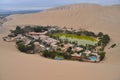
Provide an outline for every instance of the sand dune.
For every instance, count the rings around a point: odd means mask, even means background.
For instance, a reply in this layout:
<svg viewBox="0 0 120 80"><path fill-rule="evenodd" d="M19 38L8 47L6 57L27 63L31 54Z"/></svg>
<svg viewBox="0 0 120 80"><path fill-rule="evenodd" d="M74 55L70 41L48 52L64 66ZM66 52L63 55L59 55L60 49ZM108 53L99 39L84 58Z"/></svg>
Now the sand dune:
<svg viewBox="0 0 120 80"><path fill-rule="evenodd" d="M75 5L65 6L52 9L47 10L39 13L29 14L19 15L21 14L13 15L9 16L8 18L9 20L5 25L23 25L55 25L63 27L64 26L78 28L85 28L91 30L93 30L97 32L101 31L109 34L113 37L117 39L115 40L120 41L117 38L119 35L120 37L118 26L119 28L120 22L120 6L102 6L94 4L77 4Z"/></svg>
<svg viewBox="0 0 120 80"><path fill-rule="evenodd" d="M94 4L74 4L76 5L71 5L67 6L59 7L43 11L44 12L30 14L26 14L22 15L20 14L12 15L7 17L8 21L2 25L5 27L0 28L0 80L51 80L74 80L74 79L78 80L82 79L83 80L120 80L120 53L120 7L119 5L115 6L102 6ZM24 54L18 51L15 46L15 43L9 43L2 41L2 37L8 34L8 33L10 29L14 29L16 25L54 25L62 27L66 26L67 27L72 27L76 29L82 28L96 32L103 32L109 34L111 37L111 43L107 46L106 51L107 52L106 59L98 64L72 61L57 61L44 58L39 56L39 54L32 55ZM118 43L116 47L112 49L108 49L109 46L114 43Z"/></svg>

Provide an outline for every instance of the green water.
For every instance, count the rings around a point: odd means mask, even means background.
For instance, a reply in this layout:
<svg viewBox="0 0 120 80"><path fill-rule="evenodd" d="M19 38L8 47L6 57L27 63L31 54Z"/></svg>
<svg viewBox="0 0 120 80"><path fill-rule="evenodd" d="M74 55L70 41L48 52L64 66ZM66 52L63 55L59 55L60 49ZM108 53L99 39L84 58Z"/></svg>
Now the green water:
<svg viewBox="0 0 120 80"><path fill-rule="evenodd" d="M84 45L85 46L87 44L94 45L98 42L95 38L88 36L80 36L73 34L67 34L63 33L59 33L57 34L53 34L53 36L58 37L63 40L67 39L69 41L73 42L77 41L78 43L78 45Z"/></svg>

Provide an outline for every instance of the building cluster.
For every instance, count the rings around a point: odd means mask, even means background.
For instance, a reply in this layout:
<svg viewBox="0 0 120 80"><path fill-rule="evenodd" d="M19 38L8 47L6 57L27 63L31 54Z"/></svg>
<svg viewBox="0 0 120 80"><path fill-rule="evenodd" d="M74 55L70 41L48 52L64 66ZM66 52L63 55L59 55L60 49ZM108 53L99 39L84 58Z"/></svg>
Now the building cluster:
<svg viewBox="0 0 120 80"><path fill-rule="evenodd" d="M94 52L89 50L86 50L83 48L70 43L60 43L60 41L56 39L52 38L51 37L46 35L47 33L48 35L48 31L43 31L45 32L28 32L24 34L26 35L18 34L17 36L13 37L4 37L3 40L6 41L10 42L11 41L15 41L22 40L25 44L26 45L30 44L32 41L34 45L34 52L36 53L40 53L42 55L44 50L51 51L58 51L62 53L65 53L70 56L72 60L76 60L90 62L100 62L100 56L95 50ZM56 55L55 58L56 60ZM60 58L59 56L58 58ZM62 59L64 59L63 57Z"/></svg>

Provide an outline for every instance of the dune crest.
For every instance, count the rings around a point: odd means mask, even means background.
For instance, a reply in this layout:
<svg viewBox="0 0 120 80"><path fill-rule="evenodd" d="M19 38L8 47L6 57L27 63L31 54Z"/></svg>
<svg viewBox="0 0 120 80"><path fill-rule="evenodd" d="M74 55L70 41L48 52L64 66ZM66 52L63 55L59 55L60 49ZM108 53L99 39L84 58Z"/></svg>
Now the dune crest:
<svg viewBox="0 0 120 80"><path fill-rule="evenodd" d="M115 35L120 36L120 35L114 33L115 31L119 32L118 28L120 24L120 7L119 5L115 6L102 6L94 4L77 4L75 5L71 5L55 8L46 10L42 12L38 13L28 14L18 15L14 15L8 16L8 22L7 22L3 25L56 25L62 27L66 26L67 27L81 28L85 28L96 31L97 32L101 31L106 32L109 34L111 34L111 32L113 32L115 37ZM108 32L105 30L109 30Z"/></svg>

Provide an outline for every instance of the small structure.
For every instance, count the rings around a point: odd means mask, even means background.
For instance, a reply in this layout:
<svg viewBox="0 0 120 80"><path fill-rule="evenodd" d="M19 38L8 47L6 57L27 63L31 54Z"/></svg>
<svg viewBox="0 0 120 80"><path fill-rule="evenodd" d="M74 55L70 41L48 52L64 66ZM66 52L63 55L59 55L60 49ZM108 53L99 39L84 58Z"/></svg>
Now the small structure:
<svg viewBox="0 0 120 80"><path fill-rule="evenodd" d="M81 53L77 54L79 53L73 53L75 54L71 54L72 59L75 60L81 60L82 59L81 55L83 54Z"/></svg>
<svg viewBox="0 0 120 80"><path fill-rule="evenodd" d="M38 42L34 42L34 52L40 53L40 43Z"/></svg>
<svg viewBox="0 0 120 80"><path fill-rule="evenodd" d="M84 49L80 47L75 47L71 49L73 50L71 51L78 51L76 52L81 51Z"/></svg>
<svg viewBox="0 0 120 80"><path fill-rule="evenodd" d="M88 56L91 54L91 51L87 50L83 53L87 54L85 55Z"/></svg>
<svg viewBox="0 0 120 80"><path fill-rule="evenodd" d="M28 32L28 35L35 36L45 35L47 32L48 31L43 32L39 33L41 32Z"/></svg>

